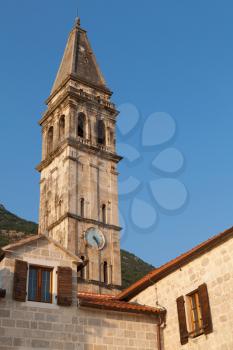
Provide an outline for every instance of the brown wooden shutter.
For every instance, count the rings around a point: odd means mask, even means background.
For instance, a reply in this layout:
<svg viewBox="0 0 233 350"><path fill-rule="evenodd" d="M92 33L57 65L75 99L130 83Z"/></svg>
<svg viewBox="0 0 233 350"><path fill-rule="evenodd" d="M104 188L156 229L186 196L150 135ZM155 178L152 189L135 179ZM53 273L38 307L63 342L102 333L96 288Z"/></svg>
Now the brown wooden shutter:
<svg viewBox="0 0 233 350"><path fill-rule="evenodd" d="M179 323L180 337L180 341L182 345L187 343L188 341L188 337L189 335L187 329L186 317L185 308L185 303L183 295L176 299L177 304L178 318Z"/></svg>
<svg viewBox="0 0 233 350"><path fill-rule="evenodd" d="M209 300L207 285L205 284L203 284L198 287L198 290L199 300L200 304L202 317L203 327L203 329L205 334L209 334L209 333L213 332L212 320L210 307Z"/></svg>
<svg viewBox="0 0 233 350"><path fill-rule="evenodd" d="M27 262L19 260L15 260L15 270L14 275L13 294L13 299L19 301L24 302L26 301L26 297L27 279L27 272L28 268L27 266Z"/></svg>
<svg viewBox="0 0 233 350"><path fill-rule="evenodd" d="M57 304L63 306L70 306L72 303L72 269L69 267L58 267L58 271L57 272L58 276L57 281L58 281L57 286Z"/></svg>

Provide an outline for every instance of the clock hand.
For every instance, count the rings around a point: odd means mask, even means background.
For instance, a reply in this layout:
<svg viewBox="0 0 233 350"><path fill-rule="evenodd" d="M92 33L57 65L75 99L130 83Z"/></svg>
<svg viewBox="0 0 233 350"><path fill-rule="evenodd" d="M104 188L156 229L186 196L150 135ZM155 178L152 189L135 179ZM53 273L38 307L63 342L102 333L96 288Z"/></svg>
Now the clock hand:
<svg viewBox="0 0 233 350"><path fill-rule="evenodd" d="M98 247L99 245L99 244L98 240L94 235L93 239L96 243Z"/></svg>

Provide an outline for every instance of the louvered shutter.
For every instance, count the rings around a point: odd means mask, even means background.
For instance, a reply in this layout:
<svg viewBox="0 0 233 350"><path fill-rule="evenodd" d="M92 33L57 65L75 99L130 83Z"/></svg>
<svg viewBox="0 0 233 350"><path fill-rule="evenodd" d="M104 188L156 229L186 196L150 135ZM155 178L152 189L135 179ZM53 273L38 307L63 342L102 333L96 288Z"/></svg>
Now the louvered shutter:
<svg viewBox="0 0 233 350"><path fill-rule="evenodd" d="M203 284L198 287L198 290L199 300L200 304L202 317L203 327L203 329L205 334L209 334L209 333L213 332L212 320L210 307L209 300L207 285L205 284Z"/></svg>
<svg viewBox="0 0 233 350"><path fill-rule="evenodd" d="M178 318L179 323L180 337L180 341L182 345L187 343L188 341L188 335L186 319L185 307L184 303L185 304L184 298L185 297L181 296L176 300L177 304Z"/></svg>
<svg viewBox="0 0 233 350"><path fill-rule="evenodd" d="M57 287L57 304L63 306L70 306L72 303L72 269L69 267L58 267L57 276L57 282L58 280Z"/></svg>
<svg viewBox="0 0 233 350"><path fill-rule="evenodd" d="M19 260L15 260L14 282L13 285L13 299L19 301L24 302L26 301L26 297L27 277L27 271L28 269L27 262Z"/></svg>

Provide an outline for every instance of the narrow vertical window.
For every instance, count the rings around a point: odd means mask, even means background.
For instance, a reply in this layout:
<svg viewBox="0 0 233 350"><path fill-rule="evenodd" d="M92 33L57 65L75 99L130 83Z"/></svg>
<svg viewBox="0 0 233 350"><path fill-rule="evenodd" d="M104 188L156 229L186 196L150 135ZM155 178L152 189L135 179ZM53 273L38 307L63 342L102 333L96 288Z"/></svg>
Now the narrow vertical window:
<svg viewBox="0 0 233 350"><path fill-rule="evenodd" d="M86 120L84 119L86 119L84 113L79 113L78 118L77 133L78 136L82 138L85 138L86 134L85 136L85 124Z"/></svg>
<svg viewBox="0 0 233 350"><path fill-rule="evenodd" d="M104 261L103 268L103 282L106 284L108 284L108 265L106 261Z"/></svg>
<svg viewBox="0 0 233 350"><path fill-rule="evenodd" d="M102 222L105 223L107 222L106 210L106 206L104 203L102 206Z"/></svg>
<svg viewBox="0 0 233 350"><path fill-rule="evenodd" d="M65 133L65 116L61 116L60 120L59 121L59 138L60 140L64 139Z"/></svg>
<svg viewBox="0 0 233 350"><path fill-rule="evenodd" d="M105 145L106 141L105 132L105 126L103 121L102 120L98 120L97 123L97 143L103 145Z"/></svg>
<svg viewBox="0 0 233 350"><path fill-rule="evenodd" d="M52 152L53 148L53 127L51 126L48 131L47 142L47 150L48 154Z"/></svg>
<svg viewBox="0 0 233 350"><path fill-rule="evenodd" d="M199 334L203 333L203 327L201 311L199 297L197 290L188 296L189 302L189 312L190 328L190 333L195 336L199 335Z"/></svg>
<svg viewBox="0 0 233 350"><path fill-rule="evenodd" d="M83 267L80 271L80 278L85 279L85 267ZM83 256L81 256L81 260L84 262L85 261L85 257Z"/></svg>
<svg viewBox="0 0 233 350"><path fill-rule="evenodd" d="M80 216L83 217L85 216L85 206L84 208L85 204L84 198L81 198L80 201Z"/></svg>

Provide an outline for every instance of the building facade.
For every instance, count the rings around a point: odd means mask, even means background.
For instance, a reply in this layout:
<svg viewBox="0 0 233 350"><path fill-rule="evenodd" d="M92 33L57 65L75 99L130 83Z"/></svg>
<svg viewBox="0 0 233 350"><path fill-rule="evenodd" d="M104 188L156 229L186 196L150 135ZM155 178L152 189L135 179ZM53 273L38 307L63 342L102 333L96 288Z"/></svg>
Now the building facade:
<svg viewBox="0 0 233 350"><path fill-rule="evenodd" d="M69 36L62 61L50 95L47 101L47 110L40 121L42 132L42 161L37 168L41 172L40 191L40 204L39 233L48 235L88 263L80 275L80 290L98 292L109 290L119 290L121 283L121 275L118 210L117 165L121 158L117 155L115 147L115 131L117 111L110 99L112 94L107 87L101 72L97 64L85 31L79 26L81 21L77 20Z"/></svg>
<svg viewBox="0 0 233 350"><path fill-rule="evenodd" d="M40 121L42 132L42 161L37 167L41 174L39 234L4 247L0 253L0 350L20 349L25 350L41 349L82 350L180 350L233 350L233 228L218 235L153 271L123 291L119 292L121 281L117 183L117 164L121 159L115 151L115 128L117 111L110 99L112 93L107 88L85 33L78 19L70 34L59 70L47 104L48 108Z"/></svg>
<svg viewBox="0 0 233 350"><path fill-rule="evenodd" d="M163 340L162 349L167 350L203 350L207 349L216 350L233 350L233 233L233 228L201 244L193 249L161 267L153 271L142 279L124 291L119 295L119 299L138 303L156 307L162 307L166 312L166 321L162 327L162 334Z"/></svg>

